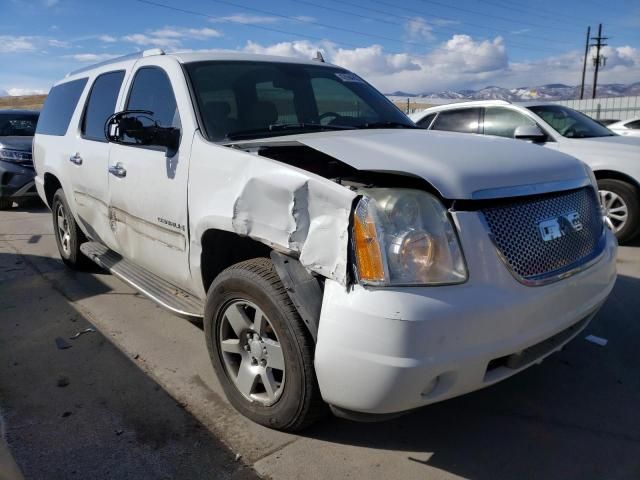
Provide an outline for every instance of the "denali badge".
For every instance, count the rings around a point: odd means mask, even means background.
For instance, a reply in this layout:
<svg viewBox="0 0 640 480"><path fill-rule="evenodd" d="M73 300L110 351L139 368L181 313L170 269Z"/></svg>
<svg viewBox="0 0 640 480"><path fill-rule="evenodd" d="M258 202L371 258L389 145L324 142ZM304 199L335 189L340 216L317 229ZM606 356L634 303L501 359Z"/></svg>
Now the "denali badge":
<svg viewBox="0 0 640 480"><path fill-rule="evenodd" d="M544 242L550 241L571 233L581 231L583 226L580 220L580 215L576 212L572 212L558 217L542 221L538 223L538 227Z"/></svg>

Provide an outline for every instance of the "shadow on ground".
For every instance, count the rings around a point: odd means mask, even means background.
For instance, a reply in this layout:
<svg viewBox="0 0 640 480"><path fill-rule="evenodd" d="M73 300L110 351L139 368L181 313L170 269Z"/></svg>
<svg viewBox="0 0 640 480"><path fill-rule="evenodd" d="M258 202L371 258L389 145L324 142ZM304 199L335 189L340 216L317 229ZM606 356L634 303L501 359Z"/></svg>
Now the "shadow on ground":
<svg viewBox="0 0 640 480"><path fill-rule="evenodd" d="M304 435L329 442L383 449L416 452L405 459L409 462L422 463L466 478L480 480L515 479L640 479L640 416L637 412L640 404L640 351L637 346L640 333L640 279L620 275L611 297L589 327L560 352L553 355L541 364L487 389L427 407L393 421L373 424L359 424L336 419L306 431ZM602 347L586 341L585 336L591 333L608 339L608 345Z"/></svg>

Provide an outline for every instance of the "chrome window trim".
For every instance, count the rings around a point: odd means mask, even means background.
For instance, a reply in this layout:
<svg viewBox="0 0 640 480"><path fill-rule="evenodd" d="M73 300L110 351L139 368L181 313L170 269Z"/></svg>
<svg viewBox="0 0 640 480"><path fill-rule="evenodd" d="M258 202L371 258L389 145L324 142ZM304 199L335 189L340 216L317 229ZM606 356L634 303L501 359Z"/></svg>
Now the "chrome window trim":
<svg viewBox="0 0 640 480"><path fill-rule="evenodd" d="M482 200L517 197L536 195L547 193L556 192L575 189L591 185L591 180L587 177L582 178L550 182L503 187L478 190L474 191L471 196L472 200Z"/></svg>

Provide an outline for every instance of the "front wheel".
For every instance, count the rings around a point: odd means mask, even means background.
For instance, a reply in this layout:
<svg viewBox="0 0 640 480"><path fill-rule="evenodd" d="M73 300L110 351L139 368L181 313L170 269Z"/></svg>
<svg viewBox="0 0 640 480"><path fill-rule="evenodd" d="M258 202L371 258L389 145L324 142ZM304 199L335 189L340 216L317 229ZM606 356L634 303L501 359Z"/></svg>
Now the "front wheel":
<svg viewBox="0 0 640 480"><path fill-rule="evenodd" d="M640 229L640 202L637 189L633 186L623 181L612 179L600 179L598 184L600 199L607 222L617 236L619 243L624 243L629 241L635 237Z"/></svg>
<svg viewBox="0 0 640 480"><path fill-rule="evenodd" d="M0 210L6 210L11 208L13 204L13 200L8 198L0 198Z"/></svg>
<svg viewBox="0 0 640 480"><path fill-rule="evenodd" d="M231 404L241 413L259 424L282 431L297 431L311 424L327 410L322 402L313 367L314 345L274 268L270 259L258 258L239 263L228 268L215 279L208 292L204 320L206 341L213 366Z"/></svg>

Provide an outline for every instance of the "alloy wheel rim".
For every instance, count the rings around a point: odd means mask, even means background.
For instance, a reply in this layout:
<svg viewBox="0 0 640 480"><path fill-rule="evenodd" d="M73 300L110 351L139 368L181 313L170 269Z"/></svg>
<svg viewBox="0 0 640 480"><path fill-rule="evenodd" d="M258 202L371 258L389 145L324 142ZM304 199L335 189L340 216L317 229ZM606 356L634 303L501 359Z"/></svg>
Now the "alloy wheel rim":
<svg viewBox="0 0 640 480"><path fill-rule="evenodd" d="M71 235L69 222L68 217L63 205L59 204L56 211L57 225L58 238L59 238L61 247L65 254L69 254L71 249L70 246Z"/></svg>
<svg viewBox="0 0 640 480"><path fill-rule="evenodd" d="M627 222L628 216L628 207L624 200L621 196L614 192L606 190L600 190L599 193L604 215L609 225L616 233L623 229Z"/></svg>
<svg viewBox="0 0 640 480"><path fill-rule="evenodd" d="M261 309L251 302L246 300L235 300L226 305L222 313L222 319L220 323L219 342L220 353L228 375L238 390L246 399L268 406L275 404L282 394L285 382L285 367L283 351L276 333L271 322Z"/></svg>

